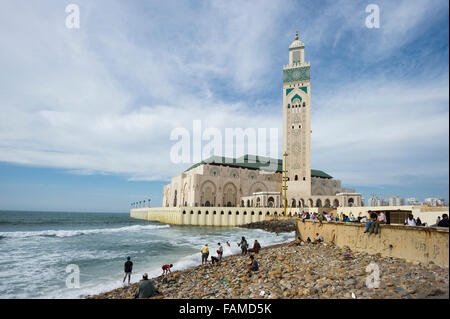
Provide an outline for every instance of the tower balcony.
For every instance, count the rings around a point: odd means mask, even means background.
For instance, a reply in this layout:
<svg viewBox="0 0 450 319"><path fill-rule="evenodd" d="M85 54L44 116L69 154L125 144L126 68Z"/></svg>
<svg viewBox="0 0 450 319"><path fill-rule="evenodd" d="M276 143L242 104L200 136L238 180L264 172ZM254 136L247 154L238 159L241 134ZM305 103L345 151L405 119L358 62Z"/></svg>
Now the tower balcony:
<svg viewBox="0 0 450 319"><path fill-rule="evenodd" d="M285 70L295 68L301 67L310 66L310 61L301 63L296 63L285 65L283 65L283 70Z"/></svg>

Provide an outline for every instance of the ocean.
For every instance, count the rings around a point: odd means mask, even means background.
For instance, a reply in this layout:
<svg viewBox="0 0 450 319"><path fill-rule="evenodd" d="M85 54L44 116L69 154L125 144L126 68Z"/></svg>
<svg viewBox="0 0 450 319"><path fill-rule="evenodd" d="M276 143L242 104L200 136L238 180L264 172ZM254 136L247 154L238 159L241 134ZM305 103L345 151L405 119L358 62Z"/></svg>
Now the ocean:
<svg viewBox="0 0 450 319"><path fill-rule="evenodd" d="M208 243L211 255L215 255L217 243L221 242L224 248L224 256L240 252L237 244L244 235L251 246L256 238L264 246L290 241L294 239L294 232L276 234L263 231L236 227L208 227L171 225L132 219L129 214L111 213L32 212L0 211L0 298L82 298L89 295L111 290L122 286L123 265L129 255L134 264L131 282L138 282L144 272L148 272L150 278L162 274L161 265L173 263L175 271L201 264L200 248L203 244ZM67 287L66 283L74 268L66 269L70 265L75 265L79 270L79 288ZM229 241L231 248L224 244Z"/></svg>

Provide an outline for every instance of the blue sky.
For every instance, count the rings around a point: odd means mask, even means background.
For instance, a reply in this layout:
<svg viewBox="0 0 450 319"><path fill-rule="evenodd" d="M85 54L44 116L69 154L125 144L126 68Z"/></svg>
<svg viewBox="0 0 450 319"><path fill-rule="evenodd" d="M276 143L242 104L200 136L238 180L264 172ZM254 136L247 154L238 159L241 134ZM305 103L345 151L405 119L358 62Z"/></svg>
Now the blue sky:
<svg viewBox="0 0 450 319"><path fill-rule="evenodd" d="M190 164L173 164L169 157L171 146L170 131L177 126L191 130L193 120L200 120L209 127L278 128L281 133L282 108L282 66L288 62L288 48L297 30L306 47L306 60L311 61L312 127L312 165L343 181L344 186L356 188L366 198L371 194L382 196L448 197L449 163L449 7L447 1L203 1L41 1L37 4L21 0L5 0L0 13L0 115L0 209L107 211L126 211L130 202L150 198L155 206L161 203L161 187L173 176L187 168ZM380 29L365 28L365 8L371 2L380 6ZM80 9L80 29L67 29L65 6L71 3L78 4Z"/></svg>

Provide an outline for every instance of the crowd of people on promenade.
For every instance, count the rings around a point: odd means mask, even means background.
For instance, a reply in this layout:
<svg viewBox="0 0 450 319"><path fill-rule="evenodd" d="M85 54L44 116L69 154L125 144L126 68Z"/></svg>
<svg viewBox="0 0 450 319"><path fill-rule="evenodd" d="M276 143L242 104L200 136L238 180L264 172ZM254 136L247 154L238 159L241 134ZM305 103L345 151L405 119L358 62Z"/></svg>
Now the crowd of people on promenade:
<svg viewBox="0 0 450 319"><path fill-rule="evenodd" d="M377 212L371 212L367 215L360 215L356 217L351 213L349 215L343 214L342 215L324 212L320 213L316 212L312 213L305 211L298 213L290 214L287 216L299 218L304 222L306 220L311 220L314 222L322 223L323 221L332 222L361 223L365 223L366 227L365 233L378 233L380 224L388 224L387 218L384 212L381 211ZM403 225L412 226L427 226L427 223L423 223L419 217L414 218L413 214L409 214L405 220ZM429 227L449 227L448 215L443 213L442 217L437 217L436 223Z"/></svg>
<svg viewBox="0 0 450 319"><path fill-rule="evenodd" d="M258 263L254 255L249 253L258 254L261 248L259 241L255 240L251 249L244 235L236 246L240 247L242 256L249 255L249 261L243 267L249 277L253 274L251 273L259 270ZM135 298L147 298L158 295L160 293L155 287L153 282L148 278L148 274L144 272L142 279L139 283L135 294ZM212 266L217 266L221 265L224 249L221 242L217 243L216 256L211 256L210 260ZM128 284L130 284L131 276L133 268L133 263L130 256L128 256L124 265L124 271L125 275L123 281L124 285L128 276ZM202 266L207 266L209 262L208 259L210 254L208 244L206 243L200 248ZM162 266L162 276L164 276L163 281L167 280L165 276L171 273L172 264L166 264ZM232 245L227 241L226 244L229 248Z"/></svg>
<svg viewBox="0 0 450 319"><path fill-rule="evenodd" d="M362 220L366 217L365 216L361 216L355 217L352 213L349 215L342 214L341 216L338 214L334 215L333 213L325 213L327 212L320 213L316 213L318 212L312 213L303 211L302 213L291 215L290 217L295 217L299 218L303 221L308 219L313 221L314 222L320 222L324 221L333 222L357 222L355 223L361 222L365 222Z"/></svg>

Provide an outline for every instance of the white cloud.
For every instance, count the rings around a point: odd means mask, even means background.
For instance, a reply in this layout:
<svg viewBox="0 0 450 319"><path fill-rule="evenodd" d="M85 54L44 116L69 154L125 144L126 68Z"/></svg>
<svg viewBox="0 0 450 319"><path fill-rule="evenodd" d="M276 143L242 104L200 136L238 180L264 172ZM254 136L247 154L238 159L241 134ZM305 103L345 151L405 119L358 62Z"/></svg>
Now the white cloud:
<svg viewBox="0 0 450 319"><path fill-rule="evenodd" d="M281 5L275 1L247 2L208 2L192 6L188 3L169 2L161 4L146 3L150 7L140 13L140 7L114 2L80 2L81 28L77 30L66 30L64 6L56 7L45 4L32 10L26 10L28 3L5 2L0 19L6 27L0 29L0 37L7 48L0 51L0 161L63 168L74 174L104 173L126 175L131 180L165 180L185 169L187 165L175 165L170 162L170 131L177 126L191 129L193 120L201 119L205 126L216 127L223 131L225 127L281 127L281 83L273 83L269 74L279 38L297 28L299 14L307 15L304 28L300 33L310 47L318 47L328 42L336 44L350 32L362 37L365 6L361 3L339 2L309 17L310 8L298 13L292 23L285 20L295 2L286 2ZM441 143L448 143L448 108L443 110L443 105L448 105L447 81L389 83L378 77L369 81L342 84L339 90L321 96L313 94L313 167L328 170L347 183L377 184L383 182L395 182L399 175L411 172L411 164L419 174L439 174L447 172L442 165L429 166L442 158L432 157ZM359 56L363 59L385 59L403 45L414 39L414 32L442 6L421 2L404 1L394 5L385 2L382 7L382 28L369 45L363 41L355 41L346 54ZM280 87L279 103L246 100L245 96L275 86ZM416 163L423 149L428 156L421 164ZM233 93L235 98L220 98Z"/></svg>

